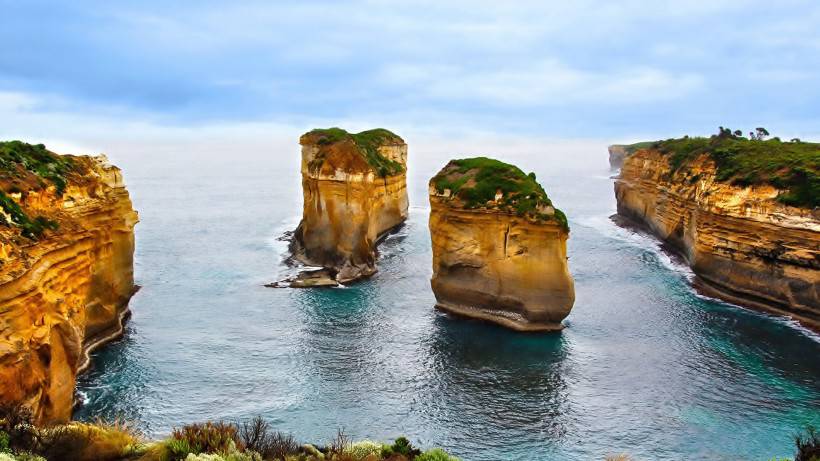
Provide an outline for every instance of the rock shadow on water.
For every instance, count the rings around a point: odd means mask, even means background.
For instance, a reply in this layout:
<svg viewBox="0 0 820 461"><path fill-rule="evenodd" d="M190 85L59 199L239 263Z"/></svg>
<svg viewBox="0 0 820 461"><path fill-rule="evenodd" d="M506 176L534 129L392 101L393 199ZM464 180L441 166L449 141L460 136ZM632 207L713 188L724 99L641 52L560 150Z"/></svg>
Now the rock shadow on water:
<svg viewBox="0 0 820 461"><path fill-rule="evenodd" d="M572 379L571 355L572 349L570 341L563 334L545 335L524 335L497 325L480 322L465 322L437 314L426 349L430 379L423 393L427 397L421 400L424 415L439 421L429 422L430 426L451 427L454 437L471 437L480 438L487 433L506 433L505 442L519 446L532 444L534 452L550 451L545 445L556 445L571 432L569 383Z"/></svg>

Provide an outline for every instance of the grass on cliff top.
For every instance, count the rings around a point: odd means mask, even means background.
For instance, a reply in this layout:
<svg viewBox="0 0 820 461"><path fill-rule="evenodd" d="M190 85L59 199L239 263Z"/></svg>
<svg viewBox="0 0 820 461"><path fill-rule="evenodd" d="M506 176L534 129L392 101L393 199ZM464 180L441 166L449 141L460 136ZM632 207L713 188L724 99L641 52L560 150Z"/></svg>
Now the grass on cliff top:
<svg viewBox="0 0 820 461"><path fill-rule="evenodd" d="M502 199L494 205L522 216L527 215L542 219L555 219L564 230L569 230L567 219L564 213L556 207L554 216L538 212L538 206L553 206L543 188L536 180L535 173L526 174L516 166L485 157L463 159L452 160L430 181L438 192L443 193L445 189L451 190L451 196L459 198L466 208L477 208L486 206L487 202L494 201L497 191L502 191Z"/></svg>
<svg viewBox="0 0 820 461"><path fill-rule="evenodd" d="M404 142L402 138L388 130L380 128L354 133L350 133L341 128L334 127L326 129L315 129L309 132L310 135L318 137L318 144L323 145L329 145L347 139L352 139L367 162L382 177L398 174L405 170L402 164L382 156L378 151L378 147L389 143Z"/></svg>
<svg viewBox="0 0 820 461"><path fill-rule="evenodd" d="M21 178L28 172L54 184L58 194L62 194L67 184L66 174L73 170L74 164L70 157L61 156L47 150L43 144L34 145L20 141L10 141L0 142L0 175L10 178Z"/></svg>
<svg viewBox="0 0 820 461"><path fill-rule="evenodd" d="M630 154L640 149L652 147L655 142L653 141L646 141L644 142L639 142L627 145L623 145L624 148L627 154Z"/></svg>
<svg viewBox="0 0 820 461"><path fill-rule="evenodd" d="M67 184L66 174L74 169L73 161L68 157L64 157L48 151L43 144L32 145L21 141L0 142L0 177L1 183L17 180L26 181L33 175L37 180L39 187L45 187L45 180L54 184L58 194L62 194ZM41 237L47 229L56 229L59 224L41 216L31 217L5 192L22 192L17 190L0 191L0 208L3 212L0 216L0 226L15 226L19 228L21 235L35 240Z"/></svg>
<svg viewBox="0 0 820 461"><path fill-rule="evenodd" d="M820 143L811 143L798 141L784 142L777 138L766 140L750 139L734 135L722 134L709 137L685 137L654 142L651 147L668 156L673 172L685 167L701 154L708 154L717 166L716 180L743 187L754 185L767 184L783 191L778 197L779 201L790 206L814 208L820 205Z"/></svg>

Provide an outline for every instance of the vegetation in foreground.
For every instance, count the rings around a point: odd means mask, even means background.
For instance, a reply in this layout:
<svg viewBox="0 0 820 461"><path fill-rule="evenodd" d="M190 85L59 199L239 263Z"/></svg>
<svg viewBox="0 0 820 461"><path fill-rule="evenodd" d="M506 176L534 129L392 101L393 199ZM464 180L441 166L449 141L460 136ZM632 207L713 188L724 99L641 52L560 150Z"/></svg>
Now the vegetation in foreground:
<svg viewBox="0 0 820 461"><path fill-rule="evenodd" d="M35 240L41 237L47 229L57 229L57 223L41 216L31 217L7 194L25 193L31 190L41 190L46 188L49 183L53 184L58 195L63 193L68 182L68 175L76 169L71 157L58 155L47 150L43 144L32 145L21 141L0 142L0 210L0 226L18 227L22 236Z"/></svg>
<svg viewBox="0 0 820 461"><path fill-rule="evenodd" d="M516 166L486 157L471 158L452 160L435 176L431 179L431 183L440 194L449 189L452 197L460 199L466 208L478 208L486 206L488 202L493 202L493 206L515 213L521 216L526 215L546 220L551 219L556 220L567 232L569 228L565 213L553 206L542 186L537 182L535 173L526 174ZM554 207L554 215L542 213L538 210L543 207ZM496 193L500 191L503 197L495 203Z"/></svg>
<svg viewBox="0 0 820 461"><path fill-rule="evenodd" d="M0 461L244 461L460 461L439 448L424 451L412 445L406 437L400 437L390 444L367 441L354 442L342 431L324 447L298 443L293 436L276 431L261 417L241 423L209 422L188 425L174 429L168 438L158 441L147 441L135 429L120 421L109 423L100 422L93 424L77 422L43 428L34 426L29 412L22 405L0 407Z"/></svg>
<svg viewBox="0 0 820 461"><path fill-rule="evenodd" d="M440 448L424 451L414 446L406 437L399 437L393 443L385 444L367 440L354 442L341 430L325 447L298 443L293 436L276 431L261 416L242 423L207 422L174 429L170 436L160 441L146 441L135 429L121 421L93 424L77 422L43 428L33 426L31 415L23 405L0 405L0 461L265 461L269 460L290 461L460 461ZM794 437L796 453L793 461L820 461L820 434L810 425L804 432ZM628 455L607 456L607 461L632 461ZM777 461L790 460L773 458Z"/></svg>
<svg viewBox="0 0 820 461"><path fill-rule="evenodd" d="M754 185L767 184L783 191L777 198L780 202L791 206L812 208L820 206L820 143L804 142L796 138L786 142L776 137L767 140L769 133L763 128L758 128L747 137L742 136L742 131L719 127L719 133L710 137L686 137L653 142L648 146L668 156L674 172L684 168L701 155L706 154L714 161L717 168L716 180L743 187Z"/></svg>
<svg viewBox="0 0 820 461"><path fill-rule="evenodd" d="M386 129L380 128L354 133L350 133L341 128L333 127L326 129L315 129L307 134L317 137L319 145L328 145L347 140L353 141L362 155L370 166L382 177L398 174L404 171L404 166L400 163L382 156L378 151L378 147L385 144L395 142L404 142L402 138Z"/></svg>

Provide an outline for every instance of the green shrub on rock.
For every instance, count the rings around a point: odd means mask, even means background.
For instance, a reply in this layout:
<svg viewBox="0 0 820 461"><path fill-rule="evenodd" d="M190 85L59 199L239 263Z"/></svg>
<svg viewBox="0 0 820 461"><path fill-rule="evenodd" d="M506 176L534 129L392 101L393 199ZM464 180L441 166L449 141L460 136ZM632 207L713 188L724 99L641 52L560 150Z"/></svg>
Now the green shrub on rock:
<svg viewBox="0 0 820 461"><path fill-rule="evenodd" d="M380 455L382 448L382 444L368 440L364 440L351 444L345 452L357 461L360 461L372 454L377 456Z"/></svg>
<svg viewBox="0 0 820 461"><path fill-rule="evenodd" d="M415 458L415 461L460 461L459 458L450 455L446 452L439 448L434 448L423 453Z"/></svg>

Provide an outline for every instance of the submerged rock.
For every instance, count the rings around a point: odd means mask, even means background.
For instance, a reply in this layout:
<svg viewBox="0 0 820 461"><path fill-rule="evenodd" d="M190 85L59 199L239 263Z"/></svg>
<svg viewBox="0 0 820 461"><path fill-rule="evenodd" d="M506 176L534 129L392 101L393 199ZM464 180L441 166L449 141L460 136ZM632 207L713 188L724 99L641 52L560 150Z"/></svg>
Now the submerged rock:
<svg viewBox="0 0 820 461"><path fill-rule="evenodd" d="M38 423L62 422L71 419L76 377L89 363L88 351L120 334L128 313L127 304L135 289L133 277L134 227L138 221L119 169L109 164L105 157L63 156L52 153L43 146L14 141L0 143L0 395L4 403L23 403L30 409Z"/></svg>
<svg viewBox="0 0 820 461"><path fill-rule="evenodd" d="M437 302L436 307L449 313L488 321L520 331L545 331L562 329L561 321L569 314L574 302L574 283L567 266L566 245L569 231L565 215L553 206L542 187L536 182L534 174L526 175L516 167L496 160L481 157L450 161L429 183L431 211L429 224L433 250L433 275L431 283Z"/></svg>
<svg viewBox="0 0 820 461"><path fill-rule="evenodd" d="M338 128L312 130L299 138L302 149L301 169L304 200L303 216L292 241L291 250L296 259L308 265L323 267L332 271L335 281L344 284L376 273L376 244L382 236L405 221L408 214L408 202L406 184L407 145L400 137L383 128L352 134Z"/></svg>

